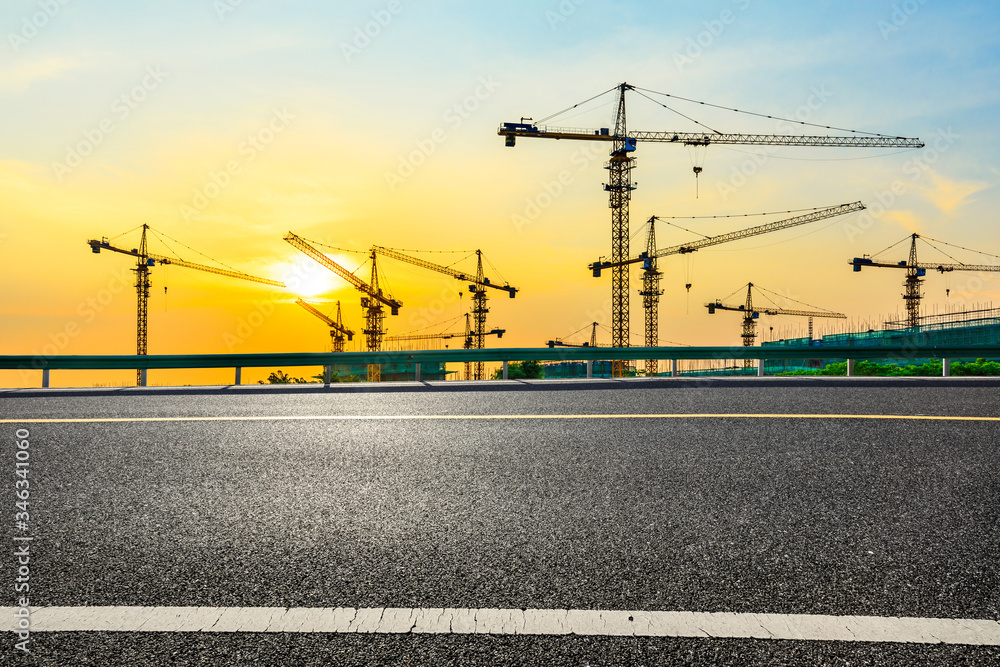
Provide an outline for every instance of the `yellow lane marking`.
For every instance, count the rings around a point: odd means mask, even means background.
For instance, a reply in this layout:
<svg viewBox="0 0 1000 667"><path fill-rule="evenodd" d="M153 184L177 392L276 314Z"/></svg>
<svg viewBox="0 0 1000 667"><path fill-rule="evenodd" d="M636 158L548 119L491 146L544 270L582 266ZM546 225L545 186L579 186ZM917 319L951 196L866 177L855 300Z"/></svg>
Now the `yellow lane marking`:
<svg viewBox="0 0 1000 667"><path fill-rule="evenodd" d="M299 415L136 417L58 418L38 418L0 419L0 423L11 424L40 423L110 423L177 422L302 421L371 421L446 420L559 420L612 419L831 419L886 420L965 421L1000 422L1000 417L931 415L828 414L734 413L669 413L665 414L564 414L539 415L519 414L485 415Z"/></svg>

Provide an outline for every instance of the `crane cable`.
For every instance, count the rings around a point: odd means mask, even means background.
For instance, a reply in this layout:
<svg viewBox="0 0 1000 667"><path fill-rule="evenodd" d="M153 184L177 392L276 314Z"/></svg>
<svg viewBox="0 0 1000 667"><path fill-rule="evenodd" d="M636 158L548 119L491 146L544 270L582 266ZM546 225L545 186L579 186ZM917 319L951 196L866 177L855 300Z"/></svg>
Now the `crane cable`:
<svg viewBox="0 0 1000 667"><path fill-rule="evenodd" d="M785 299L799 305L806 306L810 308L828 313L834 313L835 311L810 304L800 301L788 296L783 296L781 295L766 289L756 284L752 285L757 288L776 308L783 308L768 297L769 294L781 299Z"/></svg>
<svg viewBox="0 0 1000 667"><path fill-rule="evenodd" d="M503 275L484 254L482 256L485 262L500 279L505 285L509 285L509 283Z"/></svg>
<svg viewBox="0 0 1000 667"><path fill-rule="evenodd" d="M162 232L158 232L150 227L149 229L165 247L169 247L159 234L161 234L172 241L213 262L225 267L230 270L239 273L243 273L237 269L196 250ZM179 259L183 260L175 250L171 249L169 250Z"/></svg>
<svg viewBox="0 0 1000 667"><path fill-rule="evenodd" d="M581 102L548 116L536 122L536 124L543 123L553 118L576 108L613 91L618 90L618 86L615 86L610 89Z"/></svg>
<svg viewBox="0 0 1000 667"><path fill-rule="evenodd" d="M929 246L940 252L950 259L959 264L966 264L955 258L946 252L937 247L928 240L922 237L917 237L922 239Z"/></svg>
<svg viewBox="0 0 1000 667"><path fill-rule="evenodd" d="M1000 256L971 249L938 240L923 236L918 237L926 241L931 241L952 247L983 255L1000 259Z"/></svg>
<svg viewBox="0 0 1000 667"><path fill-rule="evenodd" d="M464 318L464 314L459 315L459 316L443 322L431 324L425 327L407 332L398 336L401 337L418 334L420 332L430 328L446 325L445 328L457 320ZM464 329L462 332L449 332L443 331L438 333L451 335L453 333L457 336L464 335Z"/></svg>
<svg viewBox="0 0 1000 667"><path fill-rule="evenodd" d="M742 214L709 215L697 216L653 216L658 220L685 219L704 219L727 218L763 216L824 210L831 208L836 208L836 206L824 206L780 211Z"/></svg>
<svg viewBox="0 0 1000 667"><path fill-rule="evenodd" d="M345 252L355 254L359 254L368 255L370 251L365 251L343 248L327 244L302 237L299 237L311 244L320 246L335 250L339 252Z"/></svg>
<svg viewBox="0 0 1000 667"><path fill-rule="evenodd" d="M633 88L637 91L644 91L649 93L702 105L728 111L786 122L807 126L844 132L887 138L903 138L897 136L825 125L784 118L779 118L771 115L732 108L670 94L642 88Z"/></svg>
<svg viewBox="0 0 1000 667"><path fill-rule="evenodd" d="M639 91L645 89L634 89L639 95L668 110L678 115L707 129L716 134L722 134L722 133L707 125L676 110L658 101L653 99Z"/></svg>
<svg viewBox="0 0 1000 667"><path fill-rule="evenodd" d="M110 238L109 241L116 239L120 237L131 233L137 230L142 228L142 225L140 225L136 227L127 231Z"/></svg>
<svg viewBox="0 0 1000 667"><path fill-rule="evenodd" d="M908 235L901 240L870 256L872 258L878 257L880 255L888 251L906 241L912 238L912 235Z"/></svg>

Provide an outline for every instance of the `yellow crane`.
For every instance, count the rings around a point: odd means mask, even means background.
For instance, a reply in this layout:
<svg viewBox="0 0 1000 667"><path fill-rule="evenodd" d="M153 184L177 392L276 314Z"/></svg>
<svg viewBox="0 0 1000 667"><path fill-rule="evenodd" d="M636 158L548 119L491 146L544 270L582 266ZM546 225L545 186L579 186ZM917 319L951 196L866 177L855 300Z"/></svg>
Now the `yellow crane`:
<svg viewBox="0 0 1000 667"><path fill-rule="evenodd" d="M713 314L718 310L741 312L744 314L742 325L742 338L744 347L753 347L756 336L756 322L761 312L768 315L804 316L809 318L809 336L811 341L813 334L813 318L829 318L846 319L846 314L825 310L807 310L787 309L774 306L756 309L753 307L752 290L755 286L751 281L747 285L747 293L745 303L738 305L726 305L719 300L705 305L709 314ZM744 367L750 367L753 361L747 358L744 362ZM756 286L758 290L769 292L758 286Z"/></svg>
<svg viewBox="0 0 1000 667"><path fill-rule="evenodd" d="M136 266L133 270L136 274L137 306L137 341L136 354L144 357L147 353L148 323L148 302L151 283L148 270L158 263L162 265L173 265L284 288L284 283L251 275L238 271L199 264L147 252L147 231L151 230L147 224L143 224L139 247L130 249L115 246L105 236L100 240L87 240L92 252L98 254L104 250L136 257ZM137 385L143 386L145 371L140 369L137 373Z"/></svg>
<svg viewBox="0 0 1000 667"><path fill-rule="evenodd" d="M907 313L907 326L915 330L919 325L919 302L922 297L920 284L928 269L936 270L942 273L954 271L1000 272L999 265L979 265L959 263L922 263L917 261L916 240L923 237L914 232L910 237L911 241L908 260L893 263L876 261L867 255L860 258L854 257L850 263L854 272L860 272L863 267L895 268L906 270L903 298ZM933 242L956 247L961 247L935 240ZM931 240L924 237L925 242Z"/></svg>
<svg viewBox="0 0 1000 667"><path fill-rule="evenodd" d="M599 260L589 265L595 277L599 277L604 269L625 267L630 264L643 262L643 290L639 293L644 297L646 332L645 342L647 347L657 347L658 335L658 302L662 292L657 286L662 275L657 266L657 258L673 255L693 253L703 248L748 238L863 210L865 206L859 201L831 207L822 208L797 216L701 239L660 249L655 249L655 234L653 226L656 220L670 220L656 215L649 219L650 230L647 239L647 249L638 256L617 262ZM646 370L648 375L656 374L657 360L646 360ZM717 217L734 217L730 216L712 216Z"/></svg>
<svg viewBox="0 0 1000 667"><path fill-rule="evenodd" d="M608 193L612 219L611 240L612 286L612 347L629 347L629 309L628 268L623 262L629 255L629 207L631 192L636 186L631 176L636 163L633 155L639 142L662 142L704 148L710 145L820 146L827 147L895 147L918 148L925 146L919 139L898 137L848 130L846 136L822 136L722 133L683 114L679 114L705 128L708 132L631 131L627 129L626 92L631 91L650 100L649 94L691 102L705 106L758 116L764 116L637 87L624 82L613 88L545 119L541 123L610 93L617 91L617 110L613 128L574 128L545 126L522 119L520 123L502 123L497 133L505 138L505 146L514 147L518 137L611 142L610 160L605 166L610 174L604 188ZM614 361L613 376L619 377L624 374L624 361ZM839 129L798 121L787 121L829 129ZM679 113L657 100L652 101L675 113ZM695 166L696 177L703 169Z"/></svg>
<svg viewBox="0 0 1000 667"><path fill-rule="evenodd" d="M659 285L663 273L657 269L655 231L655 217L648 221L647 246L646 253L650 260L644 263L642 278L643 286L638 295L643 297L645 333L645 338L644 342L646 347L658 347L658 315L659 299L663 292ZM654 377L658 369L659 360L653 359L647 359L645 363L646 377Z"/></svg>
<svg viewBox="0 0 1000 667"><path fill-rule="evenodd" d="M336 302L337 309L335 318L331 318L326 315L307 302L300 298L297 298L296 303L325 323L330 328L331 344L331 350L334 352L343 352L345 347L345 341L350 341L353 339L354 331L347 328L343 325L340 300Z"/></svg>
<svg viewBox="0 0 1000 667"><path fill-rule="evenodd" d="M425 340L447 340L455 338L462 338L467 341L471 338L471 334L468 331L464 332L458 332L434 334L420 334L393 336L388 336L384 339L386 343L394 343ZM495 335L500 339L506 333L505 329L495 328L483 334L488 336Z"/></svg>
<svg viewBox="0 0 1000 667"><path fill-rule="evenodd" d="M364 331L367 351L380 351L383 338L385 334L383 305L388 307L392 315L398 315L402 302L385 295L379 285L375 252L370 252L371 266L371 282L365 282L318 250L306 240L289 231L283 239L294 247L344 279L364 295L361 299L361 305L365 312L366 323ZM368 379L371 383L380 381L381 373L381 365L373 364L368 366Z"/></svg>
<svg viewBox="0 0 1000 667"><path fill-rule="evenodd" d="M405 254L400 251L380 246L373 246L372 252L383 256L412 264L430 270L449 275L459 280L470 281L469 290L473 294L472 314L475 322L471 332L472 338L472 349L483 349L485 345L486 329L486 315L490 310L485 306L488 299L486 288L497 289L508 293L509 298L514 298L518 290L507 283L502 285L492 282L484 274L482 252L477 249L477 272L475 276L444 266ZM475 380L485 379L484 362L475 362Z"/></svg>
<svg viewBox="0 0 1000 667"><path fill-rule="evenodd" d="M598 347L596 335L598 324L596 321L591 324L592 329L591 336L589 341L581 344L572 343L568 343L559 338L553 340L547 341L546 345L550 348L559 347ZM574 334L570 334L570 336L574 335L579 332L574 332Z"/></svg>

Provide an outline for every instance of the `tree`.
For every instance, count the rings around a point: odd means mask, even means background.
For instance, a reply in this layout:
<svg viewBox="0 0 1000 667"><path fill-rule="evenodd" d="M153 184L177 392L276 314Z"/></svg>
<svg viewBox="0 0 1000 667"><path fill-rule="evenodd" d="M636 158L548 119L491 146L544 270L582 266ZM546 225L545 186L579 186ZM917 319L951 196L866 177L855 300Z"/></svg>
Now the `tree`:
<svg viewBox="0 0 1000 667"><path fill-rule="evenodd" d="M271 372L266 381L262 380L258 380L258 384L288 384L309 383L305 378L298 378L288 375L281 370L276 370L278 371Z"/></svg>
<svg viewBox="0 0 1000 667"><path fill-rule="evenodd" d="M540 379L544 378L544 372L541 364L537 361L525 361L523 362L516 362L508 364L508 379ZM493 379L502 379L502 369L499 369L493 373Z"/></svg>

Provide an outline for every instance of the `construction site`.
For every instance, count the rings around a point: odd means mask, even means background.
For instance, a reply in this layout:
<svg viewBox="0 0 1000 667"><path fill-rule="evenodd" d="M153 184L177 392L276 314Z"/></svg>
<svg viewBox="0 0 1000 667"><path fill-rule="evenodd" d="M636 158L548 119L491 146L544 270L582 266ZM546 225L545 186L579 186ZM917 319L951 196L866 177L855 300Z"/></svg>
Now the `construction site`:
<svg viewBox="0 0 1000 667"><path fill-rule="evenodd" d="M666 341L659 334L662 262L672 256L688 257L699 250L860 212L867 207L861 201L795 210L685 217L651 215L639 230L630 229L630 203L635 189L636 148L647 143L667 143L693 150L692 170L697 188L706 149L715 145L915 149L924 145L919 139L815 125L795 120L801 125L839 131L839 134L772 135L713 131L706 123L698 132L631 130L626 113L626 95L638 95L670 111L665 102L686 101L735 113L762 116L633 86L625 82L538 122L523 117L517 122L502 122L497 131L508 149L516 146L518 138L600 142L610 147L604 186L611 214L610 254L588 264L592 278L610 274L610 325L594 323L562 338L544 343L553 350L553 361L542 365L544 378L649 376L676 374L750 373L756 362L750 359L728 366L724 361L686 363L686 367L666 369L658 359L595 361L591 368L572 360L572 348L608 346L612 348L686 346L689 342ZM346 248L310 240L289 231L282 239L295 250L330 272L360 295L360 320L355 320L356 304L290 296L310 317L311 326L328 331L329 345L322 352L448 349L485 349L489 343L498 346L507 329L495 326L495 317L489 315L491 296L514 299L520 290L506 281L479 248L446 261L429 261L427 254L449 252L434 250L406 250L372 244L367 248ZM762 344L762 357L767 348L803 347L816 352L803 359L764 363L767 372L823 367L832 360L822 359L822 348L829 345L876 347L919 340L921 344L995 344L1000 339L1000 310L989 307L924 316L921 312L922 285L928 272L1000 272L1000 265L960 262L948 253L970 252L999 259L997 255L913 235L873 255L856 256L848 262L856 274L869 267L903 270L903 303L907 317L902 320L886 320L877 328L814 335L814 318L846 321L849 315L805 303L748 281L726 297L704 303L706 314L719 317L721 326L732 326L745 347L757 346L760 315L803 318L809 322L807 335L774 340L773 327ZM136 355L147 355L149 327L150 270L158 266L177 266L274 287L288 292L295 292L282 282L249 274L207 257L213 264L201 264L180 259L176 246L199 252L143 224L136 247L120 245L116 238L86 241L94 254L103 250L135 257ZM457 281L459 296L468 295L469 307L463 315L401 333L390 330L387 321L400 314L404 302L390 293L385 267L402 265ZM414 364L333 364L314 377L328 381L484 380L494 377L495 368L483 362L468 362L449 369L443 362L417 369ZM543 124L602 97L616 110L608 127L573 128ZM687 228L697 218L726 219L760 217L761 223L709 235ZM660 248L656 238L657 222L701 238ZM634 338L630 330L630 307L636 295L642 305L643 332ZM953 261L920 261L918 239ZM175 255L150 253L147 235L153 235ZM890 259L885 255L907 240L910 242L908 256ZM645 240L637 253L629 248L629 239L641 232ZM331 256L360 255L357 267ZM727 311L742 315L738 323L725 323ZM630 282L633 267L640 270L638 290ZM146 371L137 371L135 384L146 385ZM671 332L671 338L684 339L683 332ZM456 267L474 260L464 271Z"/></svg>

